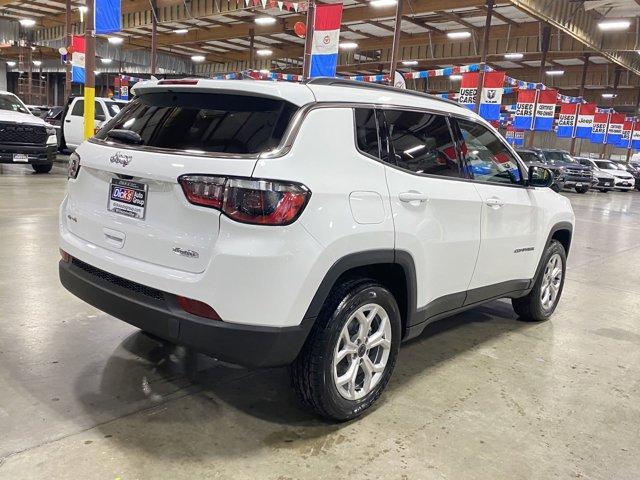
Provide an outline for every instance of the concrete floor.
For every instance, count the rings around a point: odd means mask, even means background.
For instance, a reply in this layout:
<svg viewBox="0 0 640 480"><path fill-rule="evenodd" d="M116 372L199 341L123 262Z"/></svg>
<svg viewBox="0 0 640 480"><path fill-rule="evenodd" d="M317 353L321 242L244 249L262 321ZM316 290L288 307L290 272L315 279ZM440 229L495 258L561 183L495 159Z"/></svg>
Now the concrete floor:
<svg viewBox="0 0 640 480"><path fill-rule="evenodd" d="M0 166L0 428L0 478L5 479L209 479L485 479L549 479L553 478L638 479L640 470L640 193L569 194L579 219L564 296L553 320L539 325L518 322L507 302L496 302L439 323L402 348L394 377L376 409L358 421L340 425L326 424L299 408L289 387L286 370L249 371L222 366L205 357L155 343L139 331L96 310L67 293L57 282L57 207L65 192L65 169L57 165L52 175L35 175L22 167Z"/></svg>

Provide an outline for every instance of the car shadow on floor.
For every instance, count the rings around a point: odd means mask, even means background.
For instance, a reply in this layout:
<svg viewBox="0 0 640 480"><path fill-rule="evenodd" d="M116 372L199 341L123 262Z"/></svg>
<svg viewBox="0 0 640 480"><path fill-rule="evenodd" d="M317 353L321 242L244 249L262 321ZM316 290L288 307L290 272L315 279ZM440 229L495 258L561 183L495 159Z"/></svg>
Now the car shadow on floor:
<svg viewBox="0 0 640 480"><path fill-rule="evenodd" d="M181 458L185 455L209 458L213 456L237 456L265 446L312 448L318 443L335 441L341 429L348 427L350 423L337 424L322 420L302 407L291 388L287 368L281 368L250 371L218 362L204 355L151 338L141 332L136 332L123 341L107 363L102 375L100 392L80 397L88 413L102 414L95 409L106 402L95 396L117 397L122 403L147 398L138 415L129 415L124 421L106 422L97 426L106 436L131 448L141 449L153 455ZM519 321L508 303L502 302L493 302L428 326L420 336L403 344L391 382L374 409L385 408L385 398L391 395L401 395L405 384L418 375L423 375L445 362L506 334L536 326Z"/></svg>

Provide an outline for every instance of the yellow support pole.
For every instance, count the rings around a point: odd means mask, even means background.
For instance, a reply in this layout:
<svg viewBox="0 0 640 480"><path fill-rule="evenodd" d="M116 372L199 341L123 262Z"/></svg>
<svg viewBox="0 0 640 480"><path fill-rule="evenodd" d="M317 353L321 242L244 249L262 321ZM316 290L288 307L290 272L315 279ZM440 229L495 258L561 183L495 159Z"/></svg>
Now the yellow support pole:
<svg viewBox="0 0 640 480"><path fill-rule="evenodd" d="M94 121L95 115L95 87L89 87L85 86L84 91L84 140L88 139L94 135L95 125Z"/></svg>
<svg viewBox="0 0 640 480"><path fill-rule="evenodd" d="M95 127L94 119L95 119L95 32L94 13L94 0L86 0L87 10L85 20L85 76L84 99L84 129L83 134L85 140L93 136Z"/></svg>

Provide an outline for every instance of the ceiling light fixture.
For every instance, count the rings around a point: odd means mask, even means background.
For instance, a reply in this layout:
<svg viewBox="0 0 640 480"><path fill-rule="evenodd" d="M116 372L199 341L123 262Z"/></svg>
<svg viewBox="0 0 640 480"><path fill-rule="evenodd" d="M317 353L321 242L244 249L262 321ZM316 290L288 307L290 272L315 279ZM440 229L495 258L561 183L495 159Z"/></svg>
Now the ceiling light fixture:
<svg viewBox="0 0 640 480"><path fill-rule="evenodd" d="M120 37L108 37L108 43L112 44L113 45L119 45L123 43L124 42L124 38Z"/></svg>
<svg viewBox="0 0 640 480"><path fill-rule="evenodd" d="M504 58L507 60L520 60L525 56L521 53L508 53L504 55Z"/></svg>
<svg viewBox="0 0 640 480"><path fill-rule="evenodd" d="M8 61L6 62L7 66L11 67L15 67L16 66L16 62L14 61Z"/></svg>
<svg viewBox="0 0 640 480"><path fill-rule="evenodd" d="M603 98L608 99L612 99L617 97L617 95L612 93L603 93L602 96Z"/></svg>
<svg viewBox="0 0 640 480"><path fill-rule="evenodd" d="M269 56L273 54L273 51L269 49L259 49L255 51L258 56Z"/></svg>
<svg viewBox="0 0 640 480"><path fill-rule="evenodd" d="M205 60L205 56L201 55L193 55L192 57L191 55L191 60L198 63L206 61Z"/></svg>
<svg viewBox="0 0 640 480"><path fill-rule="evenodd" d="M551 76L560 76L564 75L565 71L563 70L550 70L546 72L546 75Z"/></svg>
<svg viewBox="0 0 640 480"><path fill-rule="evenodd" d="M416 60L405 60L400 63L405 66L414 66L418 65L418 61Z"/></svg>
<svg viewBox="0 0 640 480"><path fill-rule="evenodd" d="M184 34L188 33L189 30L185 28L180 28L182 29L177 29L173 30L173 33L176 34Z"/></svg>
<svg viewBox="0 0 640 480"><path fill-rule="evenodd" d="M276 23L276 18L268 16L264 16L262 17L258 17L254 19L254 22L258 25L272 25Z"/></svg>
<svg viewBox="0 0 640 480"><path fill-rule="evenodd" d="M449 77L451 81L459 81L463 79L462 75L456 74L452 74L454 75L450 75Z"/></svg>
<svg viewBox="0 0 640 480"><path fill-rule="evenodd" d="M43 61L38 60L34 60L33 63L33 65L37 66L41 66L42 62Z"/></svg>
<svg viewBox="0 0 640 480"><path fill-rule="evenodd" d="M339 44L339 48L344 49L354 49L358 47L358 44L355 42L340 42Z"/></svg>
<svg viewBox="0 0 640 480"><path fill-rule="evenodd" d="M452 32L447 32L447 37L451 39L464 39L472 37L470 36L472 35L470 31L456 31Z"/></svg>
<svg viewBox="0 0 640 480"><path fill-rule="evenodd" d="M599 29L603 31L612 31L627 30L631 26L631 22L628 20L603 20L598 23Z"/></svg>
<svg viewBox="0 0 640 480"><path fill-rule="evenodd" d="M110 64L112 63L112 59L108 58L102 58L101 61L103 64Z"/></svg>
<svg viewBox="0 0 640 480"><path fill-rule="evenodd" d="M21 25L24 27L33 27L36 23L36 21L32 19L25 18L19 20L20 25Z"/></svg>
<svg viewBox="0 0 640 480"><path fill-rule="evenodd" d="M368 3L373 7L380 8L395 6L397 4L397 0L372 0Z"/></svg>

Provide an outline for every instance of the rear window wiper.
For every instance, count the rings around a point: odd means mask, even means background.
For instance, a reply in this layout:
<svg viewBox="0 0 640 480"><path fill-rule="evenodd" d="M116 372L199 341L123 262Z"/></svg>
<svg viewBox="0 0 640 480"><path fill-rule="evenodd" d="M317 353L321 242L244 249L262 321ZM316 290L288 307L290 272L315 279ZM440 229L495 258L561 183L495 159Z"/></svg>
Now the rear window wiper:
<svg viewBox="0 0 640 480"><path fill-rule="evenodd" d="M107 132L107 137L124 143L130 144L139 145L143 143L143 141L139 134L135 132L130 130L120 129L114 129Z"/></svg>

